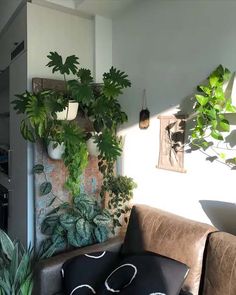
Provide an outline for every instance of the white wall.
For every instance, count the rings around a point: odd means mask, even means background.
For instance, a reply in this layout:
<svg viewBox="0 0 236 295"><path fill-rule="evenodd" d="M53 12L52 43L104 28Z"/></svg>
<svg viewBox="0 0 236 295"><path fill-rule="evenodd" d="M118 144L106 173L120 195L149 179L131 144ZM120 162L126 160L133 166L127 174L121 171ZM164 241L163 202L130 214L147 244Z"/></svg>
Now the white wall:
<svg viewBox="0 0 236 295"><path fill-rule="evenodd" d="M84 18L74 15L31 3L27 3L27 18L28 26L27 30L28 40L28 77L30 82L33 77L55 78L62 79L64 78L59 74L52 75L52 69L45 66L48 62L47 56L50 51L56 51L64 57L74 54L79 57L80 66L88 68L93 72L94 70L94 19Z"/></svg>
<svg viewBox="0 0 236 295"><path fill-rule="evenodd" d="M149 204L193 219L215 224L223 229L236 233L235 205L230 203L235 203L236 199L234 190L235 172L222 164L206 162L204 155L198 152L185 155L185 163L186 173L180 173L157 169L159 142L159 122L156 115L178 104L183 104L183 111L187 113L189 98L197 85L208 76L211 71L221 63L235 72L236 66L236 58L235 17L236 1L182 0L173 1L163 0L147 0L141 2L113 21L113 64L128 73L132 83L132 88L126 92L121 99L124 109L128 112L129 122L121 132L126 135L123 159L122 172L134 178L138 184L138 188L135 192L134 202ZM139 130L138 123L142 92L145 87L147 91L148 105L152 117L149 129L145 130ZM212 202L205 202L206 215L199 200L208 200Z"/></svg>
<svg viewBox="0 0 236 295"><path fill-rule="evenodd" d="M112 20L98 15L96 15L95 18L95 72L96 82L100 84L103 80L103 76L104 72L108 72L112 65Z"/></svg>

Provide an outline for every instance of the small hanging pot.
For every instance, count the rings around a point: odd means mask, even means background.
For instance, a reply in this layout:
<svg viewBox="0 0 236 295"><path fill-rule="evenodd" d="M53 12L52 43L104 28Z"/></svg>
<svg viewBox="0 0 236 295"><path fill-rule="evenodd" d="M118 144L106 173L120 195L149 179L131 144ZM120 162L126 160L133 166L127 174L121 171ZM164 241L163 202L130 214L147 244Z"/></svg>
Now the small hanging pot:
<svg viewBox="0 0 236 295"><path fill-rule="evenodd" d="M139 118L139 128L142 129L147 129L149 127L150 117L150 112L147 107L147 100L146 96L146 92L145 88L143 92L142 103L142 110L140 111Z"/></svg>

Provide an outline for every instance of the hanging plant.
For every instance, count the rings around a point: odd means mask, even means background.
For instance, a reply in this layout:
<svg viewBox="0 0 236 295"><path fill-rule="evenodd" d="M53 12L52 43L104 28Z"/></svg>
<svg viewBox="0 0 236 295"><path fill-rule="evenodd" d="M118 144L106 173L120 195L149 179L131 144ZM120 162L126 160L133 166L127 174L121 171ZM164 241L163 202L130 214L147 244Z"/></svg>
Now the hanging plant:
<svg viewBox="0 0 236 295"><path fill-rule="evenodd" d="M211 73L207 80L207 85L199 85L197 88L198 92L195 96L195 100L194 111L195 112L193 121L194 125L191 135L191 145L194 149L197 148L201 148L205 150L213 146L215 141L224 142L224 133L230 133L230 124L225 115L226 112L235 113L236 111L236 107L232 105L231 98L226 97L224 89L225 84L230 80L231 74L229 70L220 65ZM215 159L219 158L217 155Z"/></svg>

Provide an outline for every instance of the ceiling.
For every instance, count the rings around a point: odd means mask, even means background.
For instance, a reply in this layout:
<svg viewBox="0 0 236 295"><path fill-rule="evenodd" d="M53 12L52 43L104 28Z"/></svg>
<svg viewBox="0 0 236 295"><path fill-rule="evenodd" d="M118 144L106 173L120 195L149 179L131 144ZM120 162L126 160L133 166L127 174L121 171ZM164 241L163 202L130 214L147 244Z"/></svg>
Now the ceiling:
<svg viewBox="0 0 236 295"><path fill-rule="evenodd" d="M25 0L0 0L0 33L4 27L7 23L10 18L17 8L22 2L25 2Z"/></svg>
<svg viewBox="0 0 236 295"><path fill-rule="evenodd" d="M96 14L104 16L109 18L113 18L133 4L140 0L46 0L43 2L48 2L56 4L65 7L73 9L89 14L94 15Z"/></svg>
<svg viewBox="0 0 236 295"><path fill-rule="evenodd" d="M0 0L0 32L1 32L17 8L21 5L26 2L34 2L38 4L41 2L45 5L54 5L75 10L91 15L95 15L97 14L106 17L111 18L115 17L139 1L144 1L142 0Z"/></svg>

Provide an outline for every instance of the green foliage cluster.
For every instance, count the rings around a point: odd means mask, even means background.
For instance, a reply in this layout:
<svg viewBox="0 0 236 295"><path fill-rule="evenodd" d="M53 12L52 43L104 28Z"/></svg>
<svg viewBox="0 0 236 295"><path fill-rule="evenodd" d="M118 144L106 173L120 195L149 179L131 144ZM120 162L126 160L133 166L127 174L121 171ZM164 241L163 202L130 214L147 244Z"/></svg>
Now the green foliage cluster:
<svg viewBox="0 0 236 295"><path fill-rule="evenodd" d="M82 68L78 69L79 60L75 55L69 56L63 61L62 57L56 52L50 52L48 56L49 60L47 66L51 68L53 73L59 72L64 77L66 93L59 93L55 91L47 90L37 93L26 92L20 95L13 102L15 111L25 116L21 124L21 132L24 138L31 141L41 140L47 143L52 140L55 146L64 143L65 149L63 160L69 171L69 176L65 185L73 197L71 203L62 202L47 215L42 225L42 232L50 236L46 246L52 247L53 245L60 249L70 246L78 247L106 240L115 227L121 226L120 219L129 212L128 202L132 196L132 191L135 185L131 178L120 176L116 177L114 173L114 163L122 153L121 140L116 133L118 127L128 119L118 100L118 96L127 88L131 86L128 76L123 72L113 67L103 75L103 81L100 85L93 83L93 78L89 69ZM98 167L103 176L104 182L102 189L101 197L109 196L108 210L103 210L98 202L91 196L87 196L80 193L80 182L81 176L87 164L88 156L86 141L91 135L99 150ZM79 103L80 112L92 122L94 132L88 133L79 127L75 122L57 121L56 112L64 110L71 98ZM47 179L43 164L34 166L34 173L43 173L46 179L40 186L40 192L41 196L52 194L51 206L57 198L52 191L52 185ZM67 79L66 75L74 75L72 79Z"/></svg>
<svg viewBox="0 0 236 295"><path fill-rule="evenodd" d="M111 175L105 179L103 183L102 192L105 195L107 193L106 197L108 198L108 208L112 215L113 225L114 228L122 226L120 219L123 215L125 223L129 222L128 221L127 215L131 209L129 203L133 196L133 191L137 186L133 179L129 177L125 176L117 176Z"/></svg>
<svg viewBox="0 0 236 295"><path fill-rule="evenodd" d="M231 112L231 113L236 111L236 107L232 105L231 100L226 98L225 96L223 87L225 82L229 80L231 74L229 70L220 65L209 75L207 85L199 85L197 88L200 93L195 95L196 103L194 109L196 113L196 117L194 120L195 125L194 126L191 137L193 138L192 144L198 147L205 149L212 145L212 142L207 140L207 137L221 141L224 140L222 132L227 132L231 129L228 121L225 117L224 113L227 112Z"/></svg>
<svg viewBox="0 0 236 295"><path fill-rule="evenodd" d="M99 167L102 172L107 169L108 162L114 163L118 156L120 156L122 151L120 144L120 139L116 136L116 131L119 126L127 121L127 115L122 110L117 98L125 88L132 86L125 73L112 67L109 72L103 74L103 83L100 85L95 85L89 69L82 68L78 69L79 59L74 55L67 57L64 62L61 56L56 52L51 52L48 56L49 60L47 66L51 68L53 73L58 72L63 75L66 87L66 93L60 93L55 91L47 90L36 93L31 93L27 91L21 95L16 95L17 99L13 101L14 108L18 114L24 114L20 129L23 137L27 140L34 142L39 139L46 142L53 141L55 146L64 142L65 148L63 159L69 171L69 176L66 182L66 187L73 196L79 194L81 175L87 164L88 154L86 146L86 140L93 135L84 131L75 123L66 121L62 122L56 120L56 112L62 111L68 105L68 100L72 99L79 102L81 112L90 119L96 132L93 136L94 140L97 144L100 152L99 160ZM65 76L74 74L74 79L68 81Z"/></svg>
<svg viewBox="0 0 236 295"><path fill-rule="evenodd" d="M69 247L81 247L99 242L103 242L107 240L111 233L112 227L112 221L111 216L108 210L102 208L101 203L94 197L82 193L73 199L72 203L64 202L48 213L42 224L41 229L42 233L49 236L48 241L48 246L53 246L57 248L57 250L62 250Z"/></svg>
<svg viewBox="0 0 236 295"><path fill-rule="evenodd" d="M34 253L32 247L25 249L20 242L16 241L12 241L5 232L0 229L0 295L28 295L32 294L33 282L33 271L36 263L41 259L49 257L54 253L56 247L49 247L46 253L42 247L36 256Z"/></svg>

